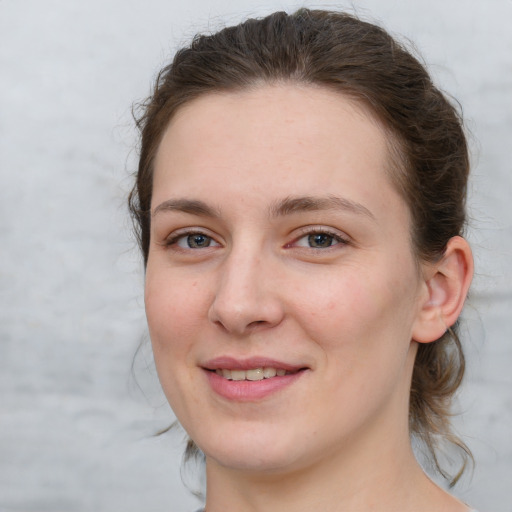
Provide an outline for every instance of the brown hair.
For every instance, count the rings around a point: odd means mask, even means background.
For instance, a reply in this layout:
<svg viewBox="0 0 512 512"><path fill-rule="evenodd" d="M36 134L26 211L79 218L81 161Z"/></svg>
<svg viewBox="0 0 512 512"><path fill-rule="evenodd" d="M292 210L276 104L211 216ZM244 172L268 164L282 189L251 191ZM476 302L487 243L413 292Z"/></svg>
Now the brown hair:
<svg viewBox="0 0 512 512"><path fill-rule="evenodd" d="M450 238L462 233L465 222L465 201L469 164L468 151L460 114L433 84L424 66L382 28L344 13L302 9L293 14L278 12L261 19L251 19L213 34L196 36L190 46L178 51L172 63L162 69L156 80L153 93L141 107L141 113L136 122L141 134L140 158L136 181L128 200L145 265L149 249L153 162L164 132L177 109L199 96L214 92L247 89L264 83L287 82L322 86L353 98L372 112L388 131L393 181L409 206L412 216L412 241L418 261L434 261L441 257ZM448 479L437 458L438 438L444 438L462 449L463 466L451 483L456 483L471 455L467 447L452 433L449 420L452 397L460 385L464 372L464 354L454 326L435 343L420 344L413 373L409 413L411 433L424 442L436 468Z"/></svg>

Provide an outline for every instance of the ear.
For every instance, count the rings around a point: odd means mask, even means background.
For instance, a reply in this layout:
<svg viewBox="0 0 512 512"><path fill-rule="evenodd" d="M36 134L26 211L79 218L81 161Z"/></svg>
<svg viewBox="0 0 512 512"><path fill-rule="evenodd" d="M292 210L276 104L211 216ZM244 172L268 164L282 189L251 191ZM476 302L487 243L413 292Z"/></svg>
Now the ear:
<svg viewBox="0 0 512 512"><path fill-rule="evenodd" d="M425 280L425 292L421 298L420 307L413 329L412 339L423 344L438 340L457 320L463 307L473 275L473 258L469 244L460 235L449 239L444 255L438 262L426 265L424 270Z"/></svg>

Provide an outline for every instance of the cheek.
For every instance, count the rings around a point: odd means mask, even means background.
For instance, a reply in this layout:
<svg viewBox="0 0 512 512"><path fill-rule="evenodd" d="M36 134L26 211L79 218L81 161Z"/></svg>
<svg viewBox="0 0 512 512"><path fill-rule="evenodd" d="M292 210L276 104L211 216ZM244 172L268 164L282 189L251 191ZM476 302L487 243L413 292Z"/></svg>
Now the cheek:
<svg viewBox="0 0 512 512"><path fill-rule="evenodd" d="M304 328L308 330L311 337L326 348L349 355L348 350L359 353L364 350L378 352L386 346L399 344L404 348L410 341L410 331L415 309L415 297L411 285L417 278L409 260L395 267L388 265L370 265L371 271L366 267L344 268L342 272L325 279L303 283L300 290L295 290L295 297L302 297L296 303Z"/></svg>
<svg viewBox="0 0 512 512"><path fill-rule="evenodd" d="M171 278L164 273L155 274L149 271L146 275L145 294L145 308L155 363L160 382L168 401L178 417L187 417L187 402L183 397L190 396L195 397L194 389L195 383L192 374L196 364L193 355L194 342L201 327L199 315L205 316L201 290L197 281L190 281L187 286L178 279Z"/></svg>
<svg viewBox="0 0 512 512"><path fill-rule="evenodd" d="M145 288L145 306L148 326L157 364L159 363L158 359L161 354L169 352L179 352L186 349L189 340L198 324L198 316L205 313L205 303L204 290L202 291L197 280L186 282L160 274L147 273Z"/></svg>
<svg viewBox="0 0 512 512"><path fill-rule="evenodd" d="M349 338L355 329L363 327L367 323L363 320L370 318L379 309L378 300L368 289L368 285L362 277L361 273L349 271L338 275L331 275L322 280L314 279L305 283L303 278L301 288L295 290L297 317L302 319L303 326L309 330L313 337L316 332L323 343L331 342L338 346L341 339Z"/></svg>

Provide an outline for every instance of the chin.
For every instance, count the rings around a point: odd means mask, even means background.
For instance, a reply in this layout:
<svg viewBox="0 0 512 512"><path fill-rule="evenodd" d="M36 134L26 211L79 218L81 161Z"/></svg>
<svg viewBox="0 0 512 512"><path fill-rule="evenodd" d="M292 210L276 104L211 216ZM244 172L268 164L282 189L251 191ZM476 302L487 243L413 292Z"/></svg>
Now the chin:
<svg viewBox="0 0 512 512"><path fill-rule="evenodd" d="M215 461L216 464L225 468L239 472L260 474L258 475L270 474L274 475L291 471L296 468L290 457L280 457L269 454L265 457L257 456L256 458L255 454L247 454L243 457L238 454L213 453L211 456L207 455L205 459Z"/></svg>
<svg viewBox="0 0 512 512"><path fill-rule="evenodd" d="M298 464L299 458L297 453L298 443L293 446L284 440L282 434L266 436L261 433L252 435L245 432L245 435L226 435L221 442L213 442L211 436L204 445L199 444L206 457L222 467L245 472L276 473L292 468Z"/></svg>

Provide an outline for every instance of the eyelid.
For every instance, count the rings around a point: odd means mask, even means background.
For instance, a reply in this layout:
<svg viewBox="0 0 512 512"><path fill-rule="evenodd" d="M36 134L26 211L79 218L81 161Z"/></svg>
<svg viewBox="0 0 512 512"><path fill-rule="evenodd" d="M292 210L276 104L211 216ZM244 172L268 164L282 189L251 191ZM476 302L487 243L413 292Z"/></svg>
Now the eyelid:
<svg viewBox="0 0 512 512"><path fill-rule="evenodd" d="M307 236L318 233L325 234L334 238L338 243L326 248L320 249L324 252L340 245L347 245L352 243L351 238L345 233L335 228L318 225L312 225L299 228L296 232L293 240L285 245L285 248L313 249L317 252L318 248L308 248L295 245L299 240ZM212 233L209 229L202 227L186 227L175 230L166 237L160 244L166 247L176 246L179 239L193 235L204 235L211 239L215 245L203 249L209 249L212 247L217 247L223 245L217 234ZM197 251L199 249L187 249L179 247L180 249Z"/></svg>

